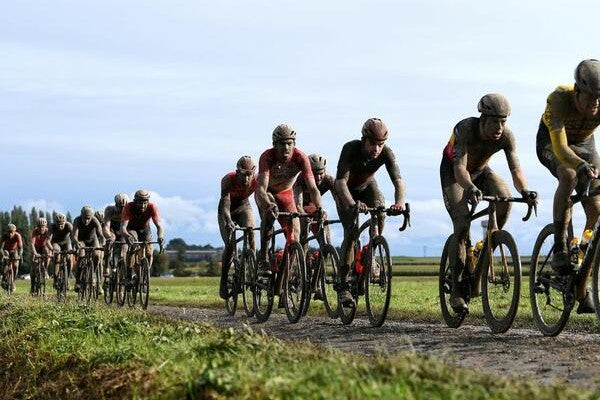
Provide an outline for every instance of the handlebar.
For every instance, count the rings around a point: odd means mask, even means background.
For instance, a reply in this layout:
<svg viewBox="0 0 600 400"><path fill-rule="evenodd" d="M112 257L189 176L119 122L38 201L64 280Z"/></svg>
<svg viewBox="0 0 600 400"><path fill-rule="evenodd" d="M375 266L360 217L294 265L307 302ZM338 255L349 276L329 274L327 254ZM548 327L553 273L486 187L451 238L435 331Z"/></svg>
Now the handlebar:
<svg viewBox="0 0 600 400"><path fill-rule="evenodd" d="M537 192L531 192L531 194L528 198L520 197L511 197L489 196L482 196L482 200L490 202L490 203L507 202L525 203L529 206L526 214L522 219L524 221L528 221L530 218L533 211L537 217L537 204L535 201L537 198ZM473 217L477 204L472 204L468 215L469 217Z"/></svg>
<svg viewBox="0 0 600 400"><path fill-rule="evenodd" d="M385 206L369 207L363 210L359 210L357 205L355 213L356 211L357 218L359 213L365 214L370 213L371 215L380 213L384 213L389 216L403 216L404 218L402 225L399 229L399 231L403 231L409 226L411 226L410 221L410 203L406 203L403 211L397 211L390 208L386 208Z"/></svg>
<svg viewBox="0 0 600 400"><path fill-rule="evenodd" d="M590 187L593 180L600 180L600 176L599 178L595 178L591 179L587 178L586 184L584 189L583 192L570 196L570 200L574 203L585 200L588 198L600 195L600 187L598 187L590 192Z"/></svg>

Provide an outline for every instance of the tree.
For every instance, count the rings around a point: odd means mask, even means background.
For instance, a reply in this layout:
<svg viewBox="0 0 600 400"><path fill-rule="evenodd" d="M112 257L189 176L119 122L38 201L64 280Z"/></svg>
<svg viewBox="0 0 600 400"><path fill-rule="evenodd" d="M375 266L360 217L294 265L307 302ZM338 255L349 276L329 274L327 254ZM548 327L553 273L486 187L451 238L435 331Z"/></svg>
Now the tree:
<svg viewBox="0 0 600 400"><path fill-rule="evenodd" d="M159 276L163 273L167 272L169 268L169 259L167 253L162 253L162 254L155 250L153 255L152 276Z"/></svg>

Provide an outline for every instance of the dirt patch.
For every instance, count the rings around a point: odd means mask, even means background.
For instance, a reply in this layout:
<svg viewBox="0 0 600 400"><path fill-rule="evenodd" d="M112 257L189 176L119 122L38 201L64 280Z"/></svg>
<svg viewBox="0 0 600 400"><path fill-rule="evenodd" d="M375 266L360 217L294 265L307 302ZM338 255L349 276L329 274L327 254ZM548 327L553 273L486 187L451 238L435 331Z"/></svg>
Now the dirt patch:
<svg viewBox="0 0 600 400"><path fill-rule="evenodd" d="M253 318L248 319L239 312L235 317L226 316L225 310L160 306L152 306L147 310L154 314L202 322L209 322L221 327L243 328L246 324L256 331L263 331L269 335L288 340L304 340L344 351L369 355L381 352L391 354L401 351L425 353L459 366L502 376L525 377L544 383L559 381L595 388L600 387L600 335L585 333L564 333L556 338L544 338L538 331L529 329L511 329L507 334L492 334L487 327L466 325L454 330L438 324L387 321L382 328L371 328L367 320L356 319L352 325L344 326L339 321L321 317L305 317L296 324L289 324L284 314L273 314L267 323L259 324Z"/></svg>

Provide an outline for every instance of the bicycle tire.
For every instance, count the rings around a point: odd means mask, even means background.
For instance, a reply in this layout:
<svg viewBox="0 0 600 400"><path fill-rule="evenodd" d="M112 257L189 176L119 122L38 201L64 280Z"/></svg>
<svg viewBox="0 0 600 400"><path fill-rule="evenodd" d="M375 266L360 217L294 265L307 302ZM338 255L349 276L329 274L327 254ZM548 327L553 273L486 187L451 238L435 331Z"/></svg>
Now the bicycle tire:
<svg viewBox="0 0 600 400"><path fill-rule="evenodd" d="M127 276L131 282L130 287L127 291L127 302L129 307L134 307L136 303L139 280L133 271L136 269L134 268L127 267Z"/></svg>
<svg viewBox="0 0 600 400"><path fill-rule="evenodd" d="M294 242L288 245L287 256L286 269L283 276L284 282L283 288L284 306L289 323L297 323L302 316L306 303L306 298L310 290L310 284L307 275L305 260L305 255L302 247L299 242Z"/></svg>
<svg viewBox="0 0 600 400"><path fill-rule="evenodd" d="M126 282L127 284L126 274L127 270L124 259L120 259L117 263L116 278L116 284L115 282L116 289L117 305L120 307L124 306L126 299L127 295L127 291Z"/></svg>
<svg viewBox="0 0 600 400"><path fill-rule="evenodd" d="M592 267L592 289L591 293L596 315L599 320L600 318L600 310L597 308L600 307L600 285L599 281L600 277L600 251L596 247Z"/></svg>
<svg viewBox="0 0 600 400"><path fill-rule="evenodd" d="M147 258L144 258L140 264L139 292L139 303L142 309L146 310L149 302L150 284L150 273L149 262Z"/></svg>
<svg viewBox="0 0 600 400"><path fill-rule="evenodd" d="M236 257L232 262L229 268L226 281L227 293L225 301L226 308L227 314L231 316L235 315L236 309L237 309L238 295L236 287L237 278L239 271L240 265L239 267L240 262Z"/></svg>
<svg viewBox="0 0 600 400"><path fill-rule="evenodd" d="M574 299L572 294L566 293L560 290L558 284L562 278L556 275L550 265L552 253L554 228L553 224L549 224L542 229L537 238L532 252L529 278L530 282L530 298L533 317L538 328L545 336L557 336L564 328L568 320L574 304Z"/></svg>
<svg viewBox="0 0 600 400"><path fill-rule="evenodd" d="M335 319L339 317L339 305L337 292L337 288L339 257L335 248L329 244L325 244L321 250L319 259L321 274L320 276L324 307L329 317Z"/></svg>
<svg viewBox="0 0 600 400"><path fill-rule="evenodd" d="M114 291L114 275L113 271L114 261L109 259L108 264L109 276L104 278L107 283L105 286L103 283L104 289L104 293L103 297L106 305L110 305L113 301Z"/></svg>
<svg viewBox="0 0 600 400"><path fill-rule="evenodd" d="M11 265L9 265L4 268L7 268L6 273L7 286L7 290L8 296L12 296L12 287L14 283L14 272Z"/></svg>
<svg viewBox="0 0 600 400"><path fill-rule="evenodd" d="M77 298L78 302L83 302L85 297L85 290L86 286L85 281L85 272L87 269L87 259L84 258L79 262L77 270L77 275L79 278L79 287L78 296Z"/></svg>
<svg viewBox="0 0 600 400"><path fill-rule="evenodd" d="M354 262L349 266L350 270L348 274L350 275L349 281L347 282L347 286L354 300L354 305L349 307L345 307L340 300L341 285L341 276L338 284L338 313L341 321L344 325L348 325L352 323L355 317L359 302L359 286L362 282L364 286L364 282L358 273L355 269L356 257L358 251L361 247L360 241L356 241L354 248Z"/></svg>
<svg viewBox="0 0 600 400"><path fill-rule="evenodd" d="M492 233L493 272L489 266L489 254L487 249L483 248L483 274L482 301L484 316L488 325L493 333L504 333L511 327L518 310L521 290L521 264L516 243L508 231L499 230ZM503 268L498 268L499 264L504 258L509 262L507 267L508 275ZM505 249L509 251L510 257L506 257ZM505 305L509 304L507 311ZM492 271L494 276L489 276Z"/></svg>
<svg viewBox="0 0 600 400"><path fill-rule="evenodd" d="M87 265L85 272L84 292L85 294L84 298L87 305L91 304L94 296L93 291L94 293L94 268L93 266L95 262L88 260Z"/></svg>
<svg viewBox="0 0 600 400"><path fill-rule="evenodd" d="M438 278L440 306L443 318L447 326L453 328L458 328L463 322L468 312L466 311L456 313L450 305L450 298L453 286L452 273L449 258L449 245L451 240L453 240L454 234L451 234L445 242L440 261L440 266Z"/></svg>
<svg viewBox="0 0 600 400"><path fill-rule="evenodd" d="M60 266L59 269L59 274L61 274L61 280L59 281L59 285L58 292L61 300L65 302L67 301L67 296L68 290L67 292L68 282L68 272L67 265L66 261L62 261Z"/></svg>
<svg viewBox="0 0 600 400"><path fill-rule="evenodd" d="M372 326L377 327L382 326L385 321L389 307L391 298L392 282L391 260L388 243L383 236L376 236L370 243L365 274L365 300L367 313Z"/></svg>
<svg viewBox="0 0 600 400"><path fill-rule="evenodd" d="M260 273L258 263L256 263L255 272L255 290L253 294L255 314L257 321L262 322L266 322L270 316L273 308L275 287L275 274L265 275Z"/></svg>
<svg viewBox="0 0 600 400"><path fill-rule="evenodd" d="M254 274L256 266L256 257L254 251L248 249L244 253L242 265L242 297L244 309L246 316L250 317L254 316L255 310L253 292L254 294Z"/></svg>

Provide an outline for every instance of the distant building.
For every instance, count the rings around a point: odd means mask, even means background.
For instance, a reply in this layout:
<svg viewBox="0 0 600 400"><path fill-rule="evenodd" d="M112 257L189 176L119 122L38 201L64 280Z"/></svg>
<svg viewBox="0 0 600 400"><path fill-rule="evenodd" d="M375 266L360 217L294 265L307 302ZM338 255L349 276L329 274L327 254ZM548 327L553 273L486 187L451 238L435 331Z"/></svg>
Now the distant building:
<svg viewBox="0 0 600 400"><path fill-rule="evenodd" d="M219 249L203 250L186 250L183 255L184 261L188 262L211 261L220 261L222 252L222 249L218 248ZM166 253L170 261L178 258L179 250L166 250Z"/></svg>

